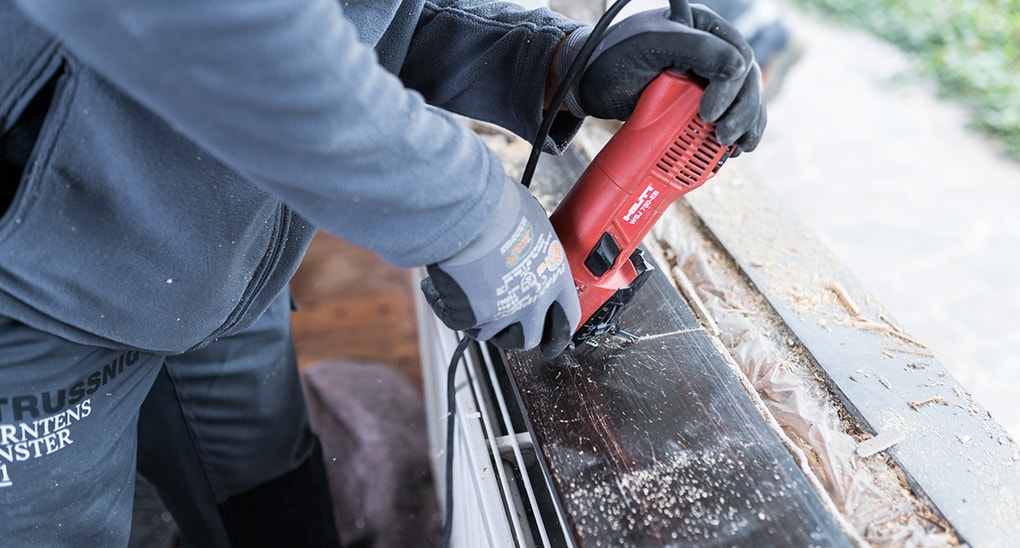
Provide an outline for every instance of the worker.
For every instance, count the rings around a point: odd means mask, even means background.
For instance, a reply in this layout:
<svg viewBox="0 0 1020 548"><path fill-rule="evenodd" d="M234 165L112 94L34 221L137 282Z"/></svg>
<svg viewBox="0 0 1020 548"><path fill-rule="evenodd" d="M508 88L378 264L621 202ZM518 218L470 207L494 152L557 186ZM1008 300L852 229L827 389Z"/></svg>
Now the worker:
<svg viewBox="0 0 1020 548"><path fill-rule="evenodd" d="M317 228L372 250L397 267L428 265L432 306L447 324L506 348L541 348L548 356L561 352L580 316L571 277L545 213L528 191L508 177L497 158L449 111L492 122L526 137L534 136L545 105L588 27L547 10L470 0L282 1L0 0L0 390L0 538L10 546L119 546L128 540L135 469L152 482L178 524L185 546L338 545L318 442L309 429L290 336L288 282ZM692 28L665 20L662 14L635 16L614 27L580 79L544 148L561 151L585 115L626 118L644 84L667 67L695 74L708 81L701 114L719 122L718 137L747 152L757 145L766 122L756 69L748 46L730 24L696 6ZM515 275L512 263L531 267L530 276Z"/></svg>

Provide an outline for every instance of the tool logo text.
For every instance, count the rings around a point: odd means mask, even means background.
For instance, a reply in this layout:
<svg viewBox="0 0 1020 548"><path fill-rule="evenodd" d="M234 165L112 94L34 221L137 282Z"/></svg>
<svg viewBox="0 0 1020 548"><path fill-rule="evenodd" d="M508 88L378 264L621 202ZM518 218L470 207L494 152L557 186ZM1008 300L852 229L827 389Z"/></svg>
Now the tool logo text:
<svg viewBox="0 0 1020 548"><path fill-rule="evenodd" d="M637 222L652 205L653 201L659 196L660 191L656 190L652 184L648 184L623 216L622 220L631 225L637 224Z"/></svg>

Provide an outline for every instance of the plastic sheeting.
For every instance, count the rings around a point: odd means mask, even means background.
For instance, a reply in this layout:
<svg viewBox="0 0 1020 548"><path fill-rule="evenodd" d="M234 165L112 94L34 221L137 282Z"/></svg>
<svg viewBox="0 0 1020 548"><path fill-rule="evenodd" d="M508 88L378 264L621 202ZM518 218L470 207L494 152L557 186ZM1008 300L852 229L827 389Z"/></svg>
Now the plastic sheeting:
<svg viewBox="0 0 1020 548"><path fill-rule="evenodd" d="M858 451L858 441L850 434L825 385L818 379L803 357L797 356L795 346L782 326L768 319L771 315L727 259L720 259L692 219L694 215L681 207L667 212L652 232L675 278L687 277L705 311L717 327L719 338L783 431L807 455L811 470L839 510L865 543L878 546L942 546L956 544L955 538L934 522L930 510L905 487L890 462L881 455L881 444L865 452L874 456L862 457Z"/></svg>

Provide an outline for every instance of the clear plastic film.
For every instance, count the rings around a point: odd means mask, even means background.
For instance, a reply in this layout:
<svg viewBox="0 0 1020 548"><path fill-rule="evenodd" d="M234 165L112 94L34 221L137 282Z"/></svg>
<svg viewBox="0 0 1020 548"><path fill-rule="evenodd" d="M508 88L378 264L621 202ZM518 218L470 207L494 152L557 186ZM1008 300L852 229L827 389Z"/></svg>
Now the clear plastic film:
<svg viewBox="0 0 1020 548"><path fill-rule="evenodd" d="M955 536L946 532L929 508L905 486L893 463L882 454L882 445L861 451L858 440L848 432L858 427L842 416L826 386L817 378L808 362L758 293L751 288L725 254L703 234L692 213L682 206L671 209L658 223L648 240L661 252L658 260L666 262L681 290L693 290L694 295L687 295L726 348L784 434L807 456L808 474L813 474L860 542L875 546L943 546L956 544Z"/></svg>

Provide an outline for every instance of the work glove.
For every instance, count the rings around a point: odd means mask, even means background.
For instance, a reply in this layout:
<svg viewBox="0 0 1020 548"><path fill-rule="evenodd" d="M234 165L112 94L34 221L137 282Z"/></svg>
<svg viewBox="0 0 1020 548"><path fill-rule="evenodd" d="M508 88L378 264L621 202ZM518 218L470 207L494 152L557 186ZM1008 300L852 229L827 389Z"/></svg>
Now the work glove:
<svg viewBox="0 0 1020 548"><path fill-rule="evenodd" d="M703 5L692 5L693 26L671 21L667 9L650 10L633 15L609 27L575 84L566 95L565 104L572 114L582 118L587 115L608 119L626 120L632 114L642 89L663 71L672 70L707 82L698 112L704 121L716 123L716 136L723 145L736 144L736 153L753 150L759 143L767 121L760 83L760 70L754 61L752 49L735 27ZM557 70L561 75L566 72L591 31L591 27L582 27L572 32L563 43L557 62Z"/></svg>
<svg viewBox="0 0 1020 548"><path fill-rule="evenodd" d="M544 357L550 359L560 354L568 345L580 318L580 305L564 251L543 208L524 186L506 178L503 193L493 219L481 235L454 256L427 267L428 277L421 282L421 289L436 315L451 329L460 330L480 341L488 341L502 349L529 349L538 347Z"/></svg>

